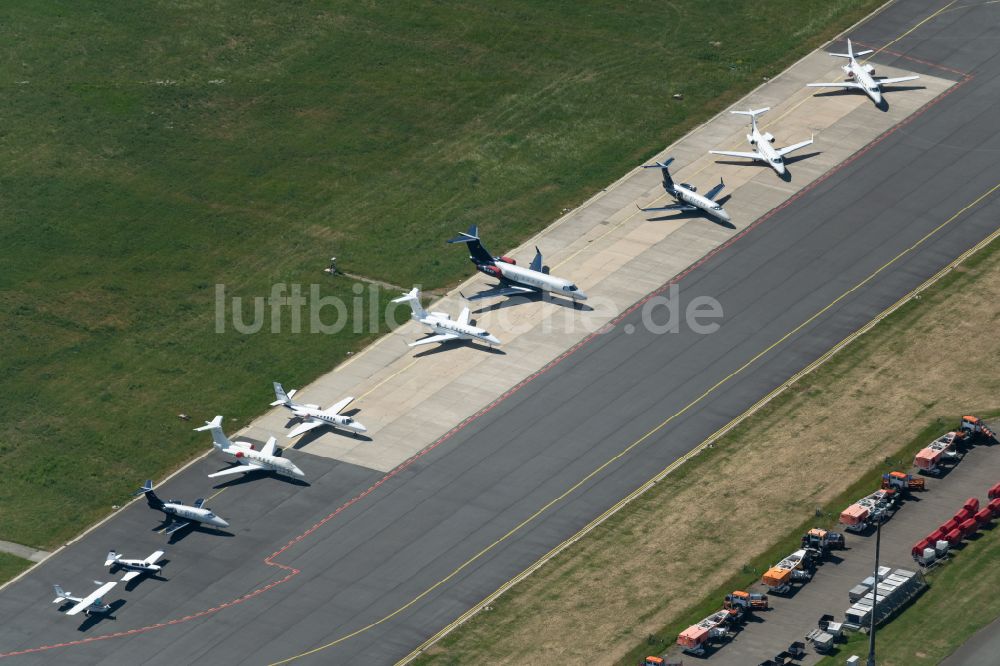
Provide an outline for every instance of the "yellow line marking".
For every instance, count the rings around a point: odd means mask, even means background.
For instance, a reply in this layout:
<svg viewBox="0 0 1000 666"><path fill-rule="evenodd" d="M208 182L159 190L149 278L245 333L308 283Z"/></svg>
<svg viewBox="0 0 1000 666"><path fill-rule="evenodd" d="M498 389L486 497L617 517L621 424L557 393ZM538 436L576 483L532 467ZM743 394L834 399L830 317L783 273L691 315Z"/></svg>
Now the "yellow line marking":
<svg viewBox="0 0 1000 666"><path fill-rule="evenodd" d="M866 64L871 58L907 36L931 20L950 9L958 0L953 0L935 12L925 18L897 37L877 49L864 60Z"/></svg>
<svg viewBox="0 0 1000 666"><path fill-rule="evenodd" d="M447 575L386 616L332 641L308 651L274 662L272 666L287 663L337 645L388 621L405 611L456 576L466 568L567 497L607 468L622 458L673 421L690 410L723 385L742 372L776 347L793 336L846 298L871 281L902 258L911 253L937 233L1000 188L1000 182L879 267L872 273L743 364L720 380L682 408L653 428L537 510L528 517L457 567ZM700 449L696 448L667 468L672 469L691 457Z"/></svg>
<svg viewBox="0 0 1000 666"><path fill-rule="evenodd" d="M360 395L357 399L359 401L367 396L389 381L407 370L417 363L417 359L412 359L408 364L391 374L381 381L376 384L367 391Z"/></svg>
<svg viewBox="0 0 1000 666"><path fill-rule="evenodd" d="M212 500L223 492L228 488L228 486L222 488L215 493L213 494L205 500L207 502Z"/></svg>

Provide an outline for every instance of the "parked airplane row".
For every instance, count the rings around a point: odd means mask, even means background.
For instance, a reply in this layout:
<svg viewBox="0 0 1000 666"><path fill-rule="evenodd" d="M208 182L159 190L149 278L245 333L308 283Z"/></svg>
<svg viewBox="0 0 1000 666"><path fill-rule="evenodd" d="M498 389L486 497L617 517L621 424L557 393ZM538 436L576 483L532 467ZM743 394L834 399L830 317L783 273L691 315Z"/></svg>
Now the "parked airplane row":
<svg viewBox="0 0 1000 666"><path fill-rule="evenodd" d="M539 248L528 267L519 266L511 257L491 255L482 244L476 224L446 242L454 244L466 244L472 261L478 271L497 280L497 284L465 298L470 301L496 297L538 294L554 294L577 302L587 300L587 295L569 280L551 275ZM250 472L269 473L301 482L306 478L304 472L280 454L273 436L258 451L252 442L230 440L222 430L223 416L218 416L195 431L211 431L214 448L234 462L231 467L209 474L209 479ZM406 304L411 308L413 320L427 327L431 335L408 344L412 347L459 340L481 342L493 347L503 344L498 338L472 321L468 306L453 320L448 313L424 310L420 300L420 291L416 287L393 301ZM300 422L286 436L292 439L318 427L329 427L358 435L367 431L365 426L342 412L355 398L347 397L325 409L318 405L294 402L295 390L285 391L280 383L273 382L275 400L270 405L285 407ZM722 180L703 195L691 184L674 182L669 170L674 158L644 166L661 170L663 191L675 201L663 206L640 208L644 212L701 212L728 225L732 221L718 196L726 185ZM150 479L135 493L144 495L149 507L164 514L163 534L168 535L198 525L225 529L230 523L205 506L205 499L197 499L191 506L174 499L164 501L156 495ZM815 137L781 148L773 147L775 137L769 132L762 132L757 123L758 117L770 109L766 108L730 112L750 117L750 129L746 136L752 151L710 150L711 154L763 162L781 176L786 174L785 156L812 144ZM843 67L847 80L840 82L806 84L810 87L829 87L863 91L877 105L883 105L882 86L918 79L917 75L898 77L877 77L873 65L859 63L856 58L873 52L869 50L855 52L848 38L846 54L830 53L849 60ZM55 603L73 602L65 614L101 615L109 613L112 607L102 599L118 582L94 582L99 587L86 596L77 597L55 585ZM112 549L104 562L113 573L120 569L127 572L120 581L127 582L143 575L157 575L164 552L159 550L142 560L126 559Z"/></svg>

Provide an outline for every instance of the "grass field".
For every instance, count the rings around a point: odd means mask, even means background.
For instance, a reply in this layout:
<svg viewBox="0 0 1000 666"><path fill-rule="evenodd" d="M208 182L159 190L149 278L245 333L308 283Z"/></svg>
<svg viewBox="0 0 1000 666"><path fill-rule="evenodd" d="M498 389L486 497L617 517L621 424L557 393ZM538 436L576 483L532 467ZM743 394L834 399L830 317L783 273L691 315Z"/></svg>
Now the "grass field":
<svg viewBox="0 0 1000 666"><path fill-rule="evenodd" d="M478 663L527 664L576 661L632 666L646 655L660 652L687 626L718 609L724 593L747 586L780 557L798 546L798 536L809 526L835 523L840 509L877 485L876 476L891 469L907 468L917 450L969 412L986 417L1000 415L1000 379L991 363L968 363L968 359L1000 359L1000 339L995 333L1000 313L981 304L1000 302L1000 241L995 241L799 382L746 421L555 558L430 649L416 663L423 665ZM981 599L967 625L985 624L998 614L992 599ZM892 424L892 437L867 435L885 431L884 424Z"/></svg>
<svg viewBox="0 0 1000 666"><path fill-rule="evenodd" d="M0 467L0 539L52 548L123 501L142 479L163 475L208 446L190 430L200 420L223 412L232 431L266 408L271 379L301 386L374 337L370 330L335 335L214 333L215 284L241 297L267 296L273 283L322 283L323 294L351 298L351 284L319 273L333 254L343 269L398 284L442 287L470 274L466 258L441 241L470 222L480 222L493 249L510 247L864 14L881 0L800 0L666 3L642 0L622 5L582 1L326 3L205 2L97 3L13 0L0 6L0 69L6 93L0 100L0 249L4 270L0 272Z"/></svg>
<svg viewBox="0 0 1000 666"><path fill-rule="evenodd" d="M6 553L0 553L0 584L7 582L34 564L31 561Z"/></svg>
<svg viewBox="0 0 1000 666"><path fill-rule="evenodd" d="M945 565L931 572L927 577L931 587L901 614L877 631L876 655L880 666L933 666L950 654L970 636L1000 614L995 598L1000 585L1000 529L995 528L981 532L981 537L969 543ZM852 634L848 643L839 646L837 654L821 661L819 666L839 666L850 654L868 655L868 635Z"/></svg>

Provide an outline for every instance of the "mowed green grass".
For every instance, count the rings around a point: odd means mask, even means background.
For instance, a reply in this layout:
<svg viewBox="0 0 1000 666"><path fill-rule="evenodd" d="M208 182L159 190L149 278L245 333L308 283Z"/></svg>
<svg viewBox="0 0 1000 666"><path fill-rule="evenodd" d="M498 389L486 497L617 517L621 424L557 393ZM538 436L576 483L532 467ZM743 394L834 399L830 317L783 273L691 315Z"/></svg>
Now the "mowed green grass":
<svg viewBox="0 0 1000 666"><path fill-rule="evenodd" d="M10 580L34 564L29 560L6 553L0 552L0 584Z"/></svg>
<svg viewBox="0 0 1000 666"><path fill-rule="evenodd" d="M208 446L190 430L199 420L222 412L233 430L265 410L274 378L294 387L320 375L376 335L369 328L330 335L281 333L215 334L214 285L225 284L230 295L266 297L273 282L322 283L324 294L351 298L351 284L319 273L333 254L343 269L402 285L446 286L471 273L465 254L442 240L475 221L496 253L516 244L701 121L879 4L877 0L700 1L611 3L575 1L317 3L209 2L95 3L11 0L0 7L0 304L0 470L0 538L49 548L124 501L143 478L158 478Z"/></svg>

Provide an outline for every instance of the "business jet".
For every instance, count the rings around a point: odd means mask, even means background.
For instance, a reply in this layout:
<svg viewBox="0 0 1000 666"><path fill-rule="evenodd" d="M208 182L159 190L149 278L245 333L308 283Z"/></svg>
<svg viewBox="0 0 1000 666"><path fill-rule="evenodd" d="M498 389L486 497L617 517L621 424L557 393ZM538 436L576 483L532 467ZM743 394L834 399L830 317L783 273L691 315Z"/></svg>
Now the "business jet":
<svg viewBox="0 0 1000 666"><path fill-rule="evenodd" d="M351 417L340 414L343 409L355 399L351 397L347 397L324 410L318 405L292 402L292 398L298 390L292 389L286 393L281 384L273 381L273 386L276 399L270 406L282 406L291 411L294 416L303 419L303 423L295 427L286 437L293 438L317 427L326 426L351 432L356 435L368 431L365 426Z"/></svg>
<svg viewBox="0 0 1000 666"><path fill-rule="evenodd" d="M457 320L451 320L450 315L443 312L429 312L423 309L420 300L420 290L415 287L411 291L399 298L393 299L393 303L408 303L412 311L412 319L428 327L435 334L408 344L412 347L434 343L441 343L454 340L467 340L483 342L491 346L501 344L500 340L484 329L470 324L470 311L468 307L464 307Z"/></svg>
<svg viewBox="0 0 1000 666"><path fill-rule="evenodd" d="M857 62L856 57L865 55L875 52L871 50L865 50L855 53L852 47L851 40L847 39L848 54L830 53L829 55L836 57L846 58L850 61L841 67L850 81L825 83L808 83L807 87L826 87L861 90L877 105L882 105L882 86L914 80L920 77L916 75L890 78L874 76L875 67L868 63L862 64Z"/></svg>
<svg viewBox="0 0 1000 666"><path fill-rule="evenodd" d="M703 195L697 194L695 186L685 183L676 184L669 173L669 166L675 159L671 157L664 162L657 162L652 165L644 165L644 168L660 168L662 175L662 184L665 192L675 199L675 203L659 207L638 208L643 212L664 211L695 211L699 210L726 223L730 223L730 217L723 207L714 199L724 187L724 183L720 178L720 183Z"/></svg>
<svg viewBox="0 0 1000 666"><path fill-rule="evenodd" d="M258 452L252 443L239 441L233 442L224 433L222 427L223 417L220 415L203 426L194 429L197 431L211 430L214 448L226 455L231 456L237 464L229 468L207 475L211 479L229 475L257 471L264 471L304 481L305 476L301 469L286 458L276 455L276 439L272 436Z"/></svg>
<svg viewBox="0 0 1000 666"><path fill-rule="evenodd" d="M150 508L164 513L166 523L163 534L170 535L181 529L194 526L196 524L204 524L219 528L224 528L229 526L228 522L213 513L209 508L204 506L205 500L200 498L192 505L184 505L175 500L162 501L153 491L153 485L151 480L146 480L144 484L134 495L144 494Z"/></svg>
<svg viewBox="0 0 1000 666"><path fill-rule="evenodd" d="M784 175L786 171L783 156L812 144L813 138L782 148L776 148L772 145L775 140L774 136L768 132L761 133L757 125L756 117L771 109L762 107L762 109L743 111L730 111L734 114L751 116L751 132L746 135L748 141L755 150L747 152L711 150L711 154L750 159L767 163L779 175Z"/></svg>

